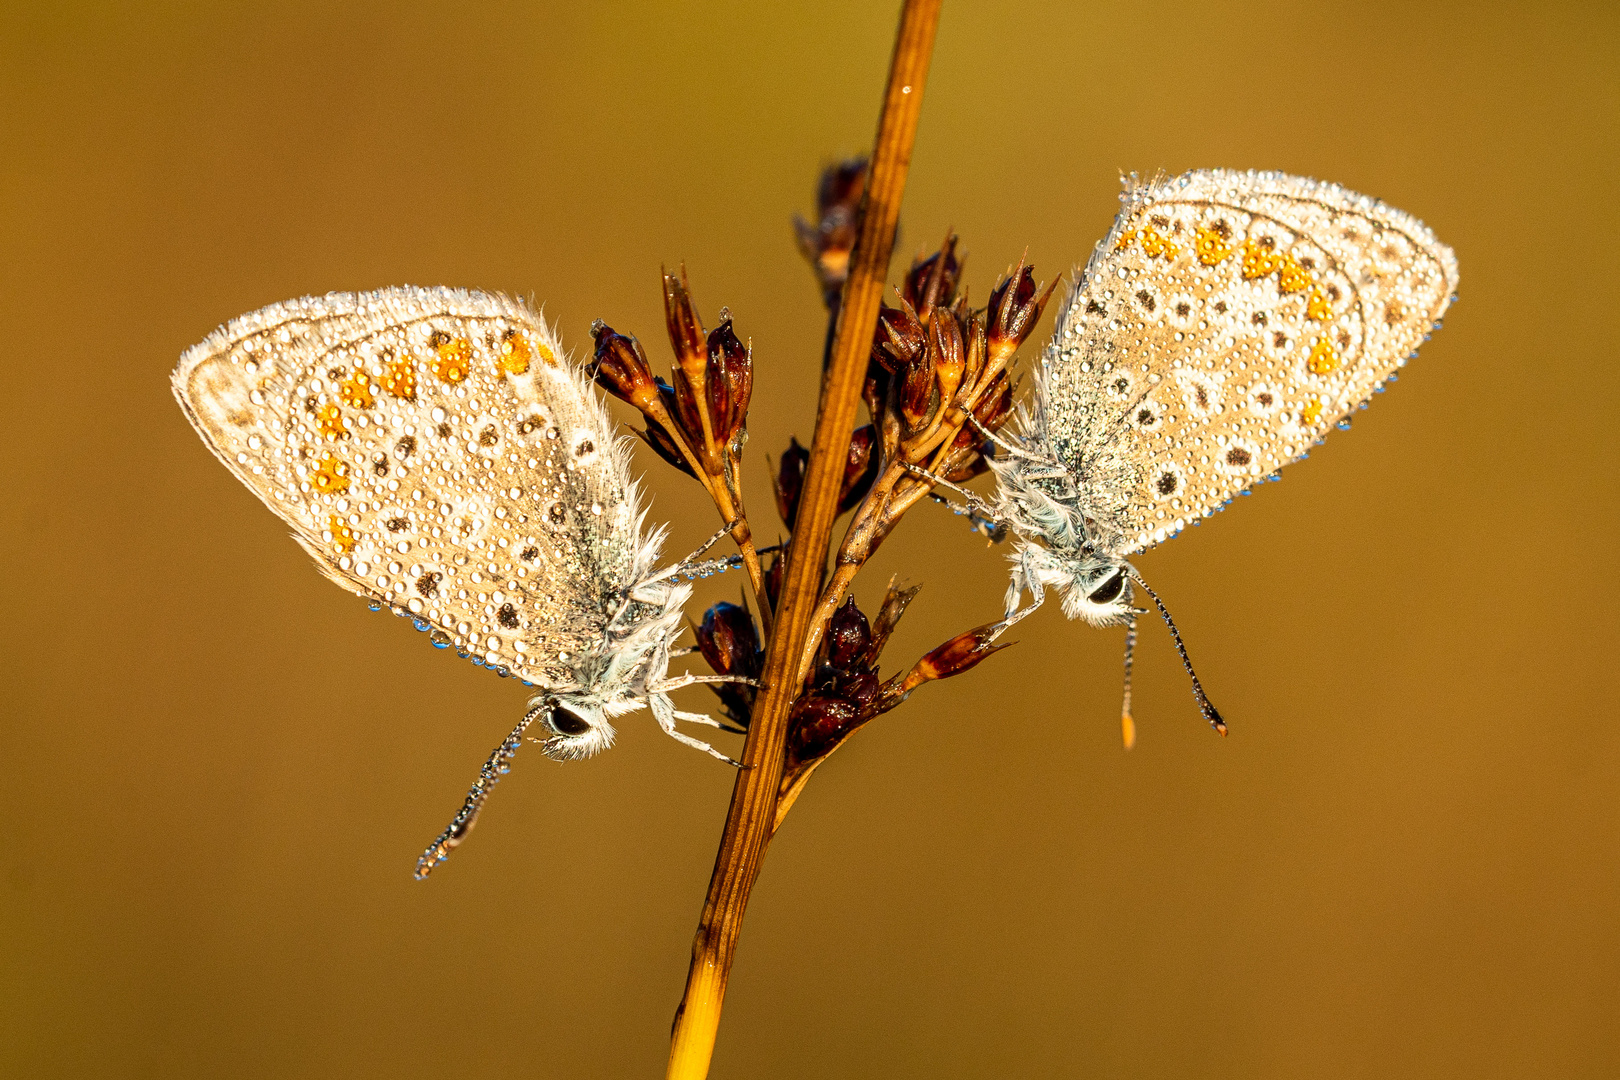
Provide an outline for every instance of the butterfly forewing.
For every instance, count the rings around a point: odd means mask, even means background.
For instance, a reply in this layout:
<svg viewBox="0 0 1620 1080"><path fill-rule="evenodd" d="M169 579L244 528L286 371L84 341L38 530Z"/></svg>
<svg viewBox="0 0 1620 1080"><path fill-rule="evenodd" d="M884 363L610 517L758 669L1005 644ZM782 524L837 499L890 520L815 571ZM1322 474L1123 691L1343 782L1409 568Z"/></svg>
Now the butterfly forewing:
<svg viewBox="0 0 1620 1080"><path fill-rule="evenodd" d="M1455 258L1422 223L1404 213L1333 185L1272 173L1205 171L1135 188L1068 299L1043 360L1039 383L1049 447L1074 477L1103 552L1128 555L1161 541L1305 451L1392 375L1431 330L1452 298L1458 280Z"/></svg>
<svg viewBox="0 0 1620 1080"><path fill-rule="evenodd" d="M329 577L354 592L411 614L432 627L435 644L452 645L538 685L566 689L580 654L598 644L632 574L637 528L633 486L605 414L541 317L503 296L462 290L397 288L289 301L237 319L185 354L174 376L174 392L214 454L284 520Z"/></svg>

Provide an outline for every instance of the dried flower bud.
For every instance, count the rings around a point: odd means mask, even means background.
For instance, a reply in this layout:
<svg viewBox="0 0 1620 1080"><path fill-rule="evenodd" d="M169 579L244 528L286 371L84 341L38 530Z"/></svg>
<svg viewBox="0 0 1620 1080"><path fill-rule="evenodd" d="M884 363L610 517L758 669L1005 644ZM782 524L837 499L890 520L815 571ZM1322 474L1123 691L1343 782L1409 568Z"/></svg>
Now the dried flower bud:
<svg viewBox="0 0 1620 1080"><path fill-rule="evenodd" d="M665 270L662 274L667 332L676 358L677 370L684 373L701 387L707 356L707 349L704 329L692 303L683 265L679 279Z"/></svg>
<svg viewBox="0 0 1620 1080"><path fill-rule="evenodd" d="M859 504L869 491L876 478L880 457L874 452L877 436L874 426L869 424L853 431L841 486L837 512L841 514Z"/></svg>
<svg viewBox="0 0 1620 1080"><path fill-rule="evenodd" d="M1004 364L1032 333L1056 285L1057 280L1040 293L1031 269L1022 259L1017 268L992 291L987 311L987 343L990 362Z"/></svg>
<svg viewBox="0 0 1620 1080"><path fill-rule="evenodd" d="M966 361L962 327L955 315L942 309L936 315L934 322L948 329L942 334L940 348L936 351L931 340L929 353L934 363L934 370L939 392L939 398L942 403L952 402L962 381L966 365Z"/></svg>
<svg viewBox="0 0 1620 1080"><path fill-rule="evenodd" d="M846 602L835 610L829 621L827 635L828 663L836 669L849 669L865 662L871 643L871 634L867 619L857 606L853 597L849 597Z"/></svg>
<svg viewBox="0 0 1620 1080"><path fill-rule="evenodd" d="M790 741L794 756L801 761L813 760L830 751L848 730L856 724L858 717L856 705L839 698L810 694L799 699L793 706L789 720L791 732Z"/></svg>
<svg viewBox="0 0 1620 1080"><path fill-rule="evenodd" d="M667 272L663 273L666 325L676 361L672 374L674 397L673 417L708 473L718 473L721 467L718 455L705 437L705 386L708 351L705 331L695 311L682 271L681 279Z"/></svg>
<svg viewBox="0 0 1620 1080"><path fill-rule="evenodd" d="M914 364L927 345L928 330L908 301L902 300L900 309L881 305L873 343L872 358L886 371L892 374L903 373Z"/></svg>
<svg viewBox="0 0 1620 1080"><path fill-rule="evenodd" d="M947 313L941 313L929 323L928 346L923 356L905 373L901 386L900 403L901 413L908 435L927 428L945 398L940 391L948 380L953 396L964 366L963 345L960 328L955 319Z"/></svg>
<svg viewBox="0 0 1620 1080"><path fill-rule="evenodd" d="M758 677L763 667L763 656L753 618L745 608L728 602L720 602L709 608L695 633L699 649L710 668L718 674ZM737 683L710 684L729 716L743 726L747 725L755 695L755 688Z"/></svg>
<svg viewBox="0 0 1620 1080"><path fill-rule="evenodd" d="M780 516L790 530L794 527L797 509L809 457L809 452L799 444L795 438L790 438L790 447L781 454L779 470L773 478L775 489L776 503Z"/></svg>
<svg viewBox="0 0 1620 1080"><path fill-rule="evenodd" d="M969 311L959 315L959 321L964 328L964 369L961 384L960 400L966 401L978 383L980 373L984 370L987 358L987 337L984 319L981 313Z"/></svg>
<svg viewBox="0 0 1620 1080"><path fill-rule="evenodd" d="M637 340L632 337L619 334L598 318L591 326L591 333L596 342L592 373L597 384L614 396L635 406L645 414L654 406L657 399L657 381Z"/></svg>
<svg viewBox="0 0 1620 1080"><path fill-rule="evenodd" d="M1013 408L1013 388L1008 373L1004 370L997 373L987 389L979 396L971 411L974 418L985 431L996 432L1004 425ZM977 446L982 440L977 427L965 424L953 440L952 449L953 453Z"/></svg>
<svg viewBox="0 0 1620 1080"><path fill-rule="evenodd" d="M787 551L785 547L771 554L769 563L765 566L764 579L766 595L773 611L778 610L785 568Z"/></svg>
<svg viewBox="0 0 1620 1080"><path fill-rule="evenodd" d="M696 633L699 649L711 668L718 674L758 677L762 658L756 627L751 615L745 607L728 602L719 602L708 609Z"/></svg>
<svg viewBox="0 0 1620 1080"><path fill-rule="evenodd" d="M964 424L955 437L942 476L952 484L962 484L988 471L988 458L993 455L990 443L980 435L979 428ZM1003 425L1013 409L1013 387L1007 371L998 372L986 390L975 403L972 412L980 427L989 432L997 432Z"/></svg>
<svg viewBox="0 0 1620 1080"><path fill-rule="evenodd" d="M838 673L833 682L834 696L849 703L854 707L857 717L867 717L876 703L881 689L881 683L875 671L868 667L860 667L853 670Z"/></svg>
<svg viewBox="0 0 1620 1080"><path fill-rule="evenodd" d="M975 453L946 469L940 475L949 483L961 485L989 471L989 462L983 453Z"/></svg>
<svg viewBox="0 0 1620 1080"><path fill-rule="evenodd" d="M904 681L904 687L907 691L924 682L947 678L967 671L992 654L1005 648L1008 644L997 645L992 643L992 636L995 632L995 623L964 632L937 647L917 662Z"/></svg>
<svg viewBox="0 0 1620 1080"><path fill-rule="evenodd" d="M813 225L795 215L794 224L800 250L815 271L829 307L836 302L848 273L849 260L856 240L859 209L867 178L867 162L863 157L831 165L822 174L818 190L818 223Z"/></svg>
<svg viewBox="0 0 1620 1080"><path fill-rule="evenodd" d="M1006 371L1001 371L975 404L972 411L975 418L982 427L991 432L998 432L1012 412L1014 401L1014 391L1011 379Z"/></svg>
<svg viewBox="0 0 1620 1080"><path fill-rule="evenodd" d="M880 655L890 635L911 602L920 590L920 585L907 588L896 588L895 579L891 579L878 614L872 626L870 651L873 656Z"/></svg>
<svg viewBox="0 0 1620 1080"><path fill-rule="evenodd" d="M720 325L707 336L708 366L706 372L706 385L711 428L717 442L726 447L745 424L753 380L751 352L734 334L729 313L722 308Z"/></svg>
<svg viewBox="0 0 1620 1080"><path fill-rule="evenodd" d="M953 234L948 236L938 252L914 262L906 277L903 290L903 297L915 311L919 319L926 322L936 308L948 308L954 303L961 272L961 266L955 254L957 237Z"/></svg>
<svg viewBox="0 0 1620 1080"><path fill-rule="evenodd" d="M862 400L871 416L876 417L882 414L888 395L891 375L876 361L869 358L866 378L862 392Z"/></svg>
<svg viewBox="0 0 1620 1080"><path fill-rule="evenodd" d="M675 442L674 437L658 422L648 416L646 430L638 433L660 458L687 475L695 477L695 473Z"/></svg>

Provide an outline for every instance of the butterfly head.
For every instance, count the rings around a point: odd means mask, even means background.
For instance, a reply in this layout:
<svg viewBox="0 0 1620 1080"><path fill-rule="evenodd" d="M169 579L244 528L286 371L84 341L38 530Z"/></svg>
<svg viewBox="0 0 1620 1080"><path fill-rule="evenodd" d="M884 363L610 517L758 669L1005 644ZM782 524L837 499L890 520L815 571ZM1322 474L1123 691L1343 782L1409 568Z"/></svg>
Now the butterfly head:
<svg viewBox="0 0 1620 1080"><path fill-rule="evenodd" d="M1013 572L1008 595L1009 611L1015 609L1021 592L1029 591L1038 598L1045 589L1057 590L1062 599L1062 609L1069 619L1081 619L1094 626L1116 625L1127 621L1132 613L1131 567L1123 559L1098 553L1088 547L1047 547L1024 539L1012 559Z"/></svg>
<svg viewBox="0 0 1620 1080"><path fill-rule="evenodd" d="M1083 555L1069 563L1066 569L1068 580L1062 587L1062 605L1065 615L1071 619L1079 618L1094 626L1116 625L1127 621L1131 611L1132 591L1128 565L1121 560L1106 560L1093 555Z"/></svg>
<svg viewBox="0 0 1620 1080"><path fill-rule="evenodd" d="M609 720L604 703L599 697L588 692L568 693L534 699L530 704L544 706L538 718L545 728L545 736L541 742L542 751L549 757L561 761L577 760L593 756L613 745L615 730Z"/></svg>

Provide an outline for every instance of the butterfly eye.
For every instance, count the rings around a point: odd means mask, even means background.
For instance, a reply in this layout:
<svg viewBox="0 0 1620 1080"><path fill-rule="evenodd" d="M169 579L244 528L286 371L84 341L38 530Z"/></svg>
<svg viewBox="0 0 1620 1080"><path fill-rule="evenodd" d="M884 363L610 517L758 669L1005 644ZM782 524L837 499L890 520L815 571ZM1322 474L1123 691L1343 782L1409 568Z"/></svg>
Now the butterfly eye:
<svg viewBox="0 0 1620 1080"><path fill-rule="evenodd" d="M1125 576L1123 571L1118 571L1087 595L1087 600L1094 604L1107 604L1112 602L1120 596L1124 586Z"/></svg>
<svg viewBox="0 0 1620 1080"><path fill-rule="evenodd" d="M560 734L566 736L577 736L585 734L591 730L590 726L584 719L560 706L554 709L549 718L549 725Z"/></svg>

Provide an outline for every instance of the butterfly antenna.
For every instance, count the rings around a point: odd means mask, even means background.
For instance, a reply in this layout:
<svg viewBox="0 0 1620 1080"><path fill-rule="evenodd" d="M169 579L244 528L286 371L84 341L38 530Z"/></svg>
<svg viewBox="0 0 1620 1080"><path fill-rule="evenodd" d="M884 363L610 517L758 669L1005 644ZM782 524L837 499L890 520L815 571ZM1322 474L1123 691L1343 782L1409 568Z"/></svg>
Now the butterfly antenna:
<svg viewBox="0 0 1620 1080"><path fill-rule="evenodd" d="M1226 724L1207 696L1191 663L1179 632L1168 610L1154 590L1135 572L1134 568L1130 568L1130 577L1144 589L1153 601L1168 627L1179 655L1190 678L1194 694L1203 715L1215 730L1224 736L1227 732Z"/></svg>
<svg viewBox="0 0 1620 1080"><path fill-rule="evenodd" d="M475 823L479 814L493 787L510 768L510 763L520 745L526 729L546 710L548 703L543 703L529 710L518 725L494 751L480 771L461 808L445 831L424 852L416 864L415 879L424 881L435 867L446 860L452 850L463 842Z"/></svg>
<svg viewBox="0 0 1620 1080"><path fill-rule="evenodd" d="M1124 680L1121 722L1124 748L1129 751L1134 745L1136 733L1132 712L1132 682L1133 660L1138 628L1136 614L1128 617L1124 656Z"/></svg>

